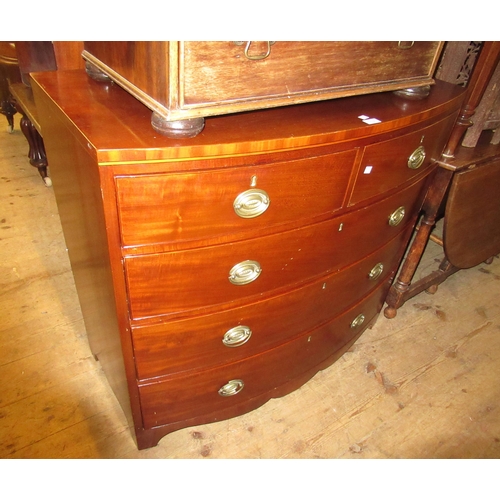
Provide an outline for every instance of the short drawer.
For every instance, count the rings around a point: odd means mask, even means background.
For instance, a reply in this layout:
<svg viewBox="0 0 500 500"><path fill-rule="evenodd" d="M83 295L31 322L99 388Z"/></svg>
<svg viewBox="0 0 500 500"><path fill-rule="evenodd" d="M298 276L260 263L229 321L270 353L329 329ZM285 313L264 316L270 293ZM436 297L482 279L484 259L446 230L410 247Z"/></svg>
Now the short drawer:
<svg viewBox="0 0 500 500"><path fill-rule="evenodd" d="M182 243L231 234L244 230L255 229L307 218L335 211L342 207L355 157L356 150L271 164L181 173L120 177L116 178L116 186L120 227L123 245L127 246L171 242Z"/></svg>
<svg viewBox="0 0 500 500"><path fill-rule="evenodd" d="M262 298L267 294L275 294L277 290L298 285L315 277L339 270L365 257L385 244L415 219L415 215L420 207L424 184L423 179L404 190L375 204L327 221L290 231L233 243L184 251L125 257L125 266L131 318L135 319L174 314L180 316L202 314L199 310L214 307L234 307L257 297Z"/></svg>
<svg viewBox="0 0 500 500"><path fill-rule="evenodd" d="M196 366L209 367L233 362L259 353L291 339L303 332L317 327L347 309L381 283L387 281L393 276L412 228L410 225L386 245L363 260L337 273L331 274L290 292L244 306L191 319L169 322L165 324L132 328L134 354L138 378L145 379L189 370Z"/></svg>
<svg viewBox="0 0 500 500"><path fill-rule="evenodd" d="M348 204L352 205L381 194L397 187L419 175L433 164L440 156L457 115L452 115L433 125L412 133L391 140L378 143L365 148L355 185Z"/></svg>
<svg viewBox="0 0 500 500"><path fill-rule="evenodd" d="M186 375L173 377L168 380L139 385L144 427L149 428L189 418L194 418L227 409L265 393L290 381L333 357L335 353L342 353L344 346L361 334L375 317L382 307L387 289L387 285L383 284L366 299L331 322L282 345L256 356L220 367L207 370L196 369Z"/></svg>

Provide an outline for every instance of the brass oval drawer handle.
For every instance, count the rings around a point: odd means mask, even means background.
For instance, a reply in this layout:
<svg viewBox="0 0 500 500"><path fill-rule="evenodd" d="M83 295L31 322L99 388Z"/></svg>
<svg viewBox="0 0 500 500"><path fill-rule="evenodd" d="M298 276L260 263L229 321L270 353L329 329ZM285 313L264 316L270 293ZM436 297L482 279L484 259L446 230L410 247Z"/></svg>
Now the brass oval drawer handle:
<svg viewBox="0 0 500 500"><path fill-rule="evenodd" d="M351 323L350 327L354 329L360 326L364 323L365 319L365 317L363 314L359 314Z"/></svg>
<svg viewBox="0 0 500 500"><path fill-rule="evenodd" d="M408 161L408 168L413 169L418 169L424 162L426 155L425 149L423 145L421 145L409 156Z"/></svg>
<svg viewBox="0 0 500 500"><path fill-rule="evenodd" d="M240 379L235 379L230 381L220 388L218 392L220 396L227 397L233 396L241 392L244 387L244 382Z"/></svg>
<svg viewBox="0 0 500 500"><path fill-rule="evenodd" d="M250 338L252 334L252 330L248 326L240 325L229 329L224 335L222 341L225 346L230 347L238 347L246 343Z"/></svg>
<svg viewBox="0 0 500 500"><path fill-rule="evenodd" d="M265 212L269 206L270 202L270 199L268 195L265 191L258 189L249 189L239 194L235 199L233 205L234 210L237 215L242 218L254 218L259 216Z"/></svg>
<svg viewBox="0 0 500 500"><path fill-rule="evenodd" d="M369 279L371 280L375 280L379 278L382 273L384 269L384 267L382 263L377 263L371 270L368 275Z"/></svg>
<svg viewBox="0 0 500 500"><path fill-rule="evenodd" d="M389 216L388 221L389 225L394 227L400 224L403 219L405 216L405 208L404 206L400 206Z"/></svg>
<svg viewBox="0 0 500 500"><path fill-rule="evenodd" d="M229 275L229 280L232 284L237 285L245 285L250 283L257 279L260 275L262 270L260 264L256 261L250 260L246 260L241 262L237 264L230 270Z"/></svg>

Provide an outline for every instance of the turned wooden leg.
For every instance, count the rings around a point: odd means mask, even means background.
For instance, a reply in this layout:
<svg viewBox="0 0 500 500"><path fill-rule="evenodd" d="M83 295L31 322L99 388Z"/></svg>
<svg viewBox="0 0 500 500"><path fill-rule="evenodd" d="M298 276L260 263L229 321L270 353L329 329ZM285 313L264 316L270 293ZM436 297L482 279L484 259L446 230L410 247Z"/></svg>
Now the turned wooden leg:
<svg viewBox="0 0 500 500"><path fill-rule="evenodd" d="M43 140L33 124L23 112L20 124L22 131L28 141L29 149L28 156L30 164L34 167L37 168L44 182L48 186L52 185L46 169L48 165Z"/></svg>
<svg viewBox="0 0 500 500"><path fill-rule="evenodd" d="M386 318L391 319L395 317L397 313L397 309L409 298L417 293L416 289L410 291L410 286L415 272L425 249L431 232L434 227L439 209L453 175L453 171L442 168L438 168L435 176L427 194L423 207L424 214L408 253L403 263L398 277L390 289L386 301L388 305L383 312Z"/></svg>
<svg viewBox="0 0 500 500"><path fill-rule="evenodd" d="M17 111L13 104L7 100L1 102L1 107L0 112L6 116L8 123L8 127L9 133L12 133L14 129L14 115L15 115Z"/></svg>

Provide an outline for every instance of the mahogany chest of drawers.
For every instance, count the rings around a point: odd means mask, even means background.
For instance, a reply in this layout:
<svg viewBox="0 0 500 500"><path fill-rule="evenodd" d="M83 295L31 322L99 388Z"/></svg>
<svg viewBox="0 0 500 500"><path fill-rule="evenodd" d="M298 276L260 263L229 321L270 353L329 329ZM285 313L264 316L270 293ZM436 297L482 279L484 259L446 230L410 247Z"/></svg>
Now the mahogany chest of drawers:
<svg viewBox="0 0 500 500"><path fill-rule="evenodd" d="M338 42L316 41L242 42L220 41L142 41L138 42L93 41L84 43L83 56L86 60L89 73L97 78L109 78L121 86L153 111L152 124L156 130L170 136L194 136L203 129L204 117L376 92L411 88L413 92L427 91L443 47L443 42L380 42L360 41Z"/></svg>
<svg viewBox="0 0 500 500"><path fill-rule="evenodd" d="M32 86L39 111L59 211L91 348L100 362L134 429L139 449L153 446L169 431L240 415L295 389L340 357L377 318L414 226L430 176L456 118L464 94L461 88L437 81L426 100L405 100L391 93L366 95L209 118L202 133L191 139L175 139L156 134L149 126L149 109L118 86L92 80L83 70L33 74Z"/></svg>

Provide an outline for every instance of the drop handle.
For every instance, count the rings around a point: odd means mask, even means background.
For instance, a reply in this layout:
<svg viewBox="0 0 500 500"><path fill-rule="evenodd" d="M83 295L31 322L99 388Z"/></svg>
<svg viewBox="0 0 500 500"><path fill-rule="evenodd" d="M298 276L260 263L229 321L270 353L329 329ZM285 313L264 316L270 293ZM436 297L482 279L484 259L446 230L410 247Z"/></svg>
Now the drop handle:
<svg viewBox="0 0 500 500"><path fill-rule="evenodd" d="M250 53L250 48L253 42L254 41L247 41L245 46L244 53L245 57L249 60L254 61L263 60L267 58L271 53L271 47L277 42L273 41L268 41L264 42L265 47L266 47L265 51L258 53ZM234 44L240 46L246 42L239 41L235 41Z"/></svg>

